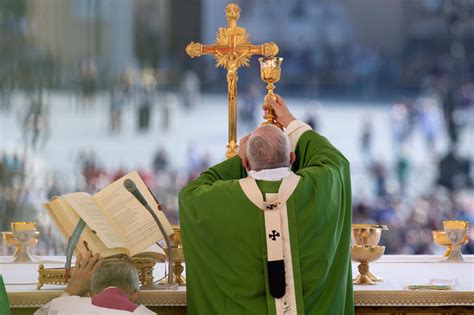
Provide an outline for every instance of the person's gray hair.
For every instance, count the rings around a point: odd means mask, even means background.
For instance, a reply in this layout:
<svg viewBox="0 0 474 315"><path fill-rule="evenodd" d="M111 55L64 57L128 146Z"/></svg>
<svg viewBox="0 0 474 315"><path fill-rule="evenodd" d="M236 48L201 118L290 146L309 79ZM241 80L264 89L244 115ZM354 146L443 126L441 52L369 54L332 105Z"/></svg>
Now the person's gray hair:
<svg viewBox="0 0 474 315"><path fill-rule="evenodd" d="M247 148L247 155L250 166L252 170L257 171L264 169L269 169L290 166L290 149L289 140L286 134L283 133L278 127L271 125L265 125L254 131L250 137Z"/></svg>
<svg viewBox="0 0 474 315"><path fill-rule="evenodd" d="M128 294L139 291L140 288L139 283L138 273L135 267L131 263L125 262L104 262L94 273L91 280L91 291L95 294L97 294L108 287L116 287L121 289Z"/></svg>

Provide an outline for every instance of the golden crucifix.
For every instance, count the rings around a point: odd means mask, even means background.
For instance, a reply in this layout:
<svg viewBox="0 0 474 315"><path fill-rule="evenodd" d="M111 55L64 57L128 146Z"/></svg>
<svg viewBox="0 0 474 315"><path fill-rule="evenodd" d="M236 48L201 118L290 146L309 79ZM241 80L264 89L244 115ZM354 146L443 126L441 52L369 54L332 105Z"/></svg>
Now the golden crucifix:
<svg viewBox="0 0 474 315"><path fill-rule="evenodd" d="M249 60L252 55L257 54L267 57L274 57L279 51L278 46L272 42L259 45L252 45L249 41L249 35L244 28L236 26L240 15L240 8L235 4L229 4L226 8L226 17L228 21L228 28L220 27L216 35L216 41L214 45L204 45L192 42L186 46L186 52L191 58L198 57L204 54L211 54L215 56L216 60L216 67L224 67L227 71L228 93L228 106L229 110L228 119L229 127L228 136L229 142L227 146L226 158L230 158L237 154L238 148L236 137L237 122L236 99L237 93L236 84L238 79L237 72L238 68L242 66L249 66Z"/></svg>

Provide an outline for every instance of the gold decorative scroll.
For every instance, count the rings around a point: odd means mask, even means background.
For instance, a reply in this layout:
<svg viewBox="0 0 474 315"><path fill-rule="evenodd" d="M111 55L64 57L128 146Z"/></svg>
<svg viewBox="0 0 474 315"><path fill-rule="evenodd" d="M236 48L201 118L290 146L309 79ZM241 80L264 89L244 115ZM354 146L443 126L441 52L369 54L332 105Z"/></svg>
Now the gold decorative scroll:
<svg viewBox="0 0 474 315"><path fill-rule="evenodd" d="M66 284L65 272L65 268L45 268L43 264L40 264L38 270L38 275L37 290L41 289L45 284L62 285ZM153 270L155 265L155 261L151 258L145 257L134 257L131 261L137 270L139 275L139 280L141 285L145 286L153 283ZM105 261L121 261L121 258L109 258Z"/></svg>

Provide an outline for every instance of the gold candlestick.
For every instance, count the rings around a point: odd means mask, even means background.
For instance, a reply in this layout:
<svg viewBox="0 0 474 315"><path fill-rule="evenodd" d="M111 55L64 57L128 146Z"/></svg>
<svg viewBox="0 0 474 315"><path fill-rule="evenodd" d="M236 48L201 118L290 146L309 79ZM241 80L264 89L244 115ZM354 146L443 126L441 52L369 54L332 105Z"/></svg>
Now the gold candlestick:
<svg viewBox="0 0 474 315"><path fill-rule="evenodd" d="M184 270L184 266L182 264L184 261L183 246L182 246L180 226L178 225L173 225L174 234L171 238L173 245L172 244L173 258L173 266L174 280L177 284L182 286L186 285L186 281L184 276L181 274Z"/></svg>
<svg viewBox="0 0 474 315"><path fill-rule="evenodd" d="M268 91L267 95L271 95L275 99L274 93L273 92L275 88L274 84L280 80L281 72L281 64L284 58L276 57L259 57L260 67L261 80L267 83L266 87ZM275 120L275 114L273 108L265 108L265 113L263 118L267 120L260 125L266 125L271 124L276 125L280 127Z"/></svg>

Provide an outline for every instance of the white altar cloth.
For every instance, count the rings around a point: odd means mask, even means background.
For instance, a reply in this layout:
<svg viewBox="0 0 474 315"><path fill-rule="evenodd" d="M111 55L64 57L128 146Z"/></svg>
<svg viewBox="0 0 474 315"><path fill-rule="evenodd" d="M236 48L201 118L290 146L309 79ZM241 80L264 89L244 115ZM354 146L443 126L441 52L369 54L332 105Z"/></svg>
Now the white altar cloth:
<svg viewBox="0 0 474 315"><path fill-rule="evenodd" d="M381 277L385 280L375 285L354 285L355 290L375 291L392 290L405 290L408 285L419 284L428 284L429 280L450 280L455 282L453 289L457 291L467 291L474 292L474 255L469 256L465 255L467 261L462 263L454 263L440 262L441 258L439 256L425 255L385 255L380 260L370 263L370 270L376 275ZM357 263L353 263L353 276L358 274Z"/></svg>
<svg viewBox="0 0 474 315"><path fill-rule="evenodd" d="M376 275L385 280L374 285L354 285L355 306L460 306L474 306L474 255L464 255L466 261L461 263L452 263L444 262L442 257L437 255L385 255L378 261L370 263L370 270ZM429 284L430 280L446 280L454 282L453 290L444 291L430 290L416 291L406 289L407 285L422 285ZM352 267L354 277L358 274L357 263L353 262Z"/></svg>
<svg viewBox="0 0 474 315"><path fill-rule="evenodd" d="M383 277L384 281L371 286L365 285L354 285L355 306L442 306L453 305L474 306L474 255L464 255L467 261L463 263L451 263L441 262L442 257L431 255L385 255L378 261L370 264L371 271L378 276ZM11 307L37 307L58 296L65 286L45 285L39 290L35 289L38 275L38 263L28 264L5 264L6 257L0 257L0 270L3 275L10 301ZM138 302L150 306L186 306L186 287L181 287L176 291L142 291ZM452 291L411 291L406 289L406 285L419 284L428 284L432 279L439 280L452 280L455 284ZM46 267L59 267L63 266L64 257L38 257L50 262L43 262ZM155 280L164 276L164 263L155 265L154 275ZM353 276L358 274L357 263L353 263Z"/></svg>

